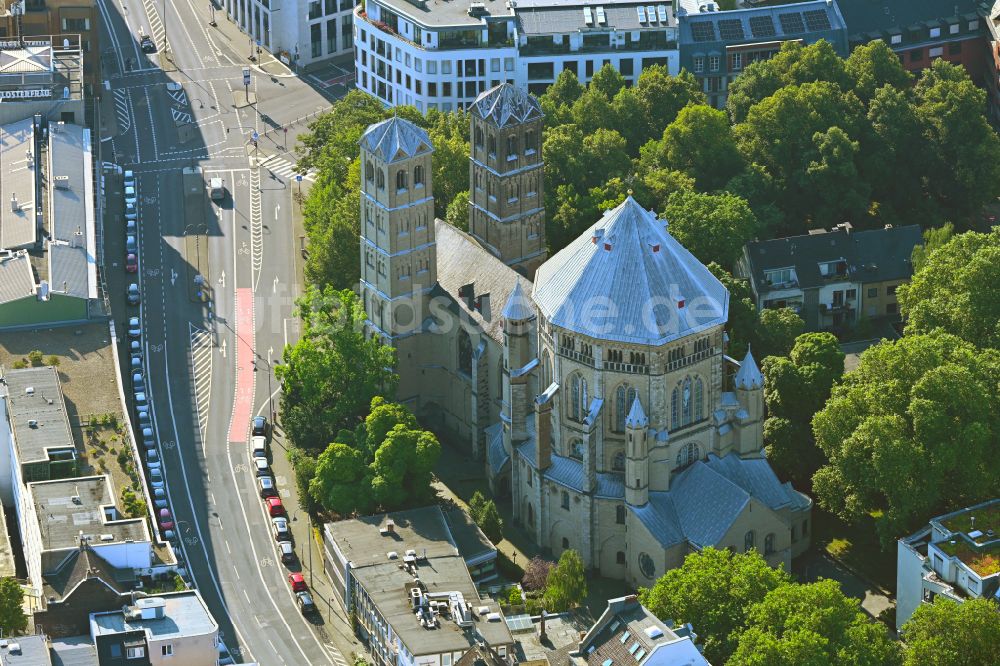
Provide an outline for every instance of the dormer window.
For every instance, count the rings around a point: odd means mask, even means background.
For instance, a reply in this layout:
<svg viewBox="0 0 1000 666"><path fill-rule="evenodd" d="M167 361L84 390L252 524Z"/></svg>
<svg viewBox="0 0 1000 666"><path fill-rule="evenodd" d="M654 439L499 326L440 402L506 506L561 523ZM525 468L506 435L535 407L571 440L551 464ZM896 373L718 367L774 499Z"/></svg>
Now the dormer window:
<svg viewBox="0 0 1000 666"><path fill-rule="evenodd" d="M766 270L764 273L766 282L772 286L791 285L797 282L795 274L794 268L783 268L781 269Z"/></svg>
<svg viewBox="0 0 1000 666"><path fill-rule="evenodd" d="M832 261L822 262L818 264L821 276L829 278L830 277L843 276L847 274L847 263L843 258Z"/></svg>

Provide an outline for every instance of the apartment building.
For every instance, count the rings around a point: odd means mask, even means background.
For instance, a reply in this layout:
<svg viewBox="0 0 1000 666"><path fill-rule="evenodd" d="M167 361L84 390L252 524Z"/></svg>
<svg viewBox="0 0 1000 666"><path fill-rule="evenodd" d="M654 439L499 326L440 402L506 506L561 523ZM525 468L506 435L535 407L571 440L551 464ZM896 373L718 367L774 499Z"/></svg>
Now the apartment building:
<svg viewBox="0 0 1000 666"><path fill-rule="evenodd" d="M623 0L583 3L566 0L517 0L462 3L451 0L372 0L355 10L356 84L388 105L413 105L421 111L467 108L481 93L505 81L539 95L565 70L573 71L581 82L586 83L606 64L612 64L631 84L646 67L663 64L672 75L678 73L677 26L672 3Z"/></svg>
<svg viewBox="0 0 1000 666"><path fill-rule="evenodd" d="M255 55L258 48L272 53L286 64L298 67L305 67L324 60L349 54L353 47L353 12L356 0L294 0L290 3L281 3L276 6L269 0L219 0L223 10L247 35L246 48L247 56Z"/></svg>
<svg viewBox="0 0 1000 666"><path fill-rule="evenodd" d="M1000 592L1000 499L996 499L931 519L928 525L916 533L897 542L897 593L896 616L897 630L911 617L921 603L932 603L939 594L959 603L969 598L996 598Z"/></svg>
<svg viewBox="0 0 1000 666"><path fill-rule="evenodd" d="M18 3L11 0L4 0L0 14L0 41L11 46L18 46L16 37L20 34L26 41L34 41L38 37L56 36L61 43L63 37L71 38L74 43L79 42L81 53L90 55L84 58L83 74L90 91L102 81L101 58L100 23L99 10L94 0L22 0Z"/></svg>
<svg viewBox="0 0 1000 666"><path fill-rule="evenodd" d="M808 45L823 39L829 41L840 56L848 55L847 28L836 3L831 0L818 0L778 6L764 6L722 12L715 3L702 0L679 0L678 18L681 67L694 74L701 83L710 105L717 108L725 107L729 85L752 62L770 59L779 51L783 42L793 41Z"/></svg>
<svg viewBox="0 0 1000 666"><path fill-rule="evenodd" d="M916 225L861 231L854 231L850 223L842 223L832 230L816 229L804 235L748 243L736 265L736 275L748 279L758 309L789 307L802 316L808 330L836 329L856 324L860 318L898 317L897 287L910 280L913 270L911 260L913 248L923 242L920 228Z"/></svg>

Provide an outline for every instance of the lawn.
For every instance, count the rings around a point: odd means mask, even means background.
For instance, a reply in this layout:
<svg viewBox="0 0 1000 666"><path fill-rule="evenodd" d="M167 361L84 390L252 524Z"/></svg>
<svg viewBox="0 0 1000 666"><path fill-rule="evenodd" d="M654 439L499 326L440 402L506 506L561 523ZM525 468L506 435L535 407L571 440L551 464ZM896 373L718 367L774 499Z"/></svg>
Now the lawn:
<svg viewBox="0 0 1000 666"><path fill-rule="evenodd" d="M853 524L848 524L815 505L812 512L813 525L812 544L853 568L884 588L894 593L896 588L896 552L894 547L887 551L882 551L872 518Z"/></svg>

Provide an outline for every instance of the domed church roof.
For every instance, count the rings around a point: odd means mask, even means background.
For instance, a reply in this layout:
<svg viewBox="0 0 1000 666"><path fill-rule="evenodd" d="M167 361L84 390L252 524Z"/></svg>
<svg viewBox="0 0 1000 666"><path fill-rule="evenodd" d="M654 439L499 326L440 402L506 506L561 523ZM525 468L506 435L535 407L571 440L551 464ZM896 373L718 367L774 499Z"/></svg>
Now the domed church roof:
<svg viewBox="0 0 1000 666"><path fill-rule="evenodd" d="M554 325L598 339L628 343L658 346L726 322L729 294L720 281L667 231L667 224L645 209L630 196L620 205L606 213L597 223L543 264L537 271L533 289L533 299L543 315Z"/></svg>
<svg viewBox="0 0 1000 666"><path fill-rule="evenodd" d="M497 126L502 128L508 125L518 124L537 119L544 115L536 98L520 88L508 83L502 83L480 94L471 107L472 111L481 118L485 120L490 120Z"/></svg>

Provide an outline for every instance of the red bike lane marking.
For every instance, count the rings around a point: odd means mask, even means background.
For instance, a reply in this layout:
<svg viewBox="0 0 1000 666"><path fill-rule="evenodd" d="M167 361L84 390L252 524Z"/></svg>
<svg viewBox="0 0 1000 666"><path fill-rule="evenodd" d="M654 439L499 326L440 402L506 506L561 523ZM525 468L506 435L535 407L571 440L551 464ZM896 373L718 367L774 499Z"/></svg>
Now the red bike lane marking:
<svg viewBox="0 0 1000 666"><path fill-rule="evenodd" d="M253 290L249 288L237 288L236 293L236 357L237 363L235 396L228 438L230 442L243 443L247 442L247 433L253 409L254 375L254 335Z"/></svg>

